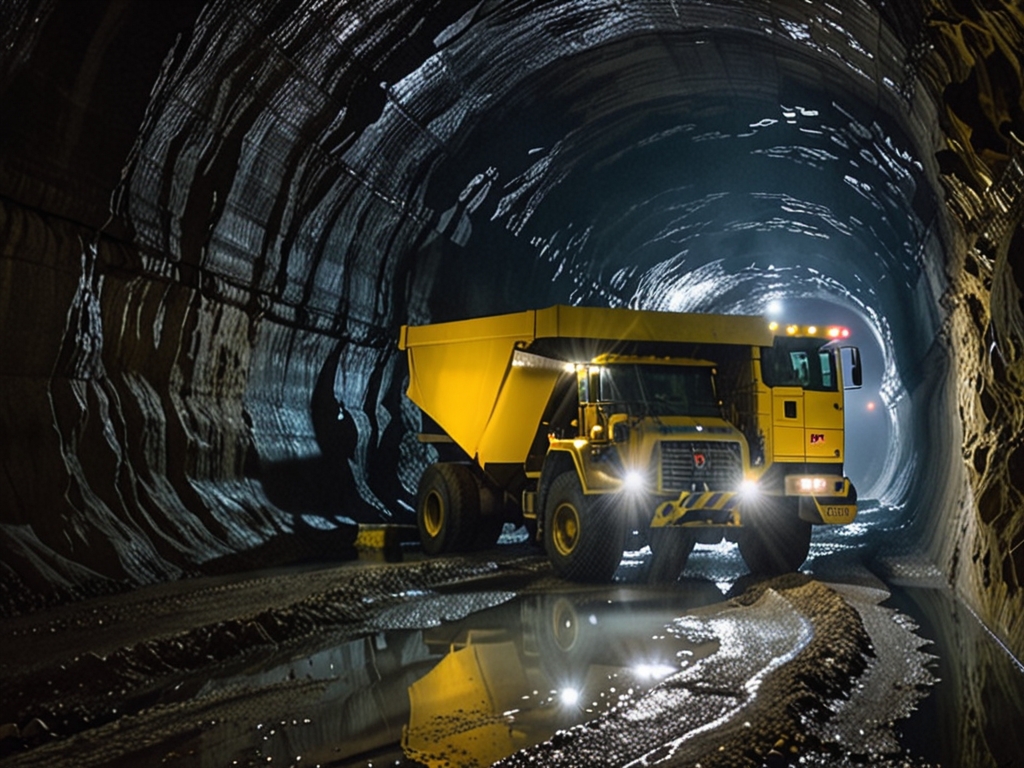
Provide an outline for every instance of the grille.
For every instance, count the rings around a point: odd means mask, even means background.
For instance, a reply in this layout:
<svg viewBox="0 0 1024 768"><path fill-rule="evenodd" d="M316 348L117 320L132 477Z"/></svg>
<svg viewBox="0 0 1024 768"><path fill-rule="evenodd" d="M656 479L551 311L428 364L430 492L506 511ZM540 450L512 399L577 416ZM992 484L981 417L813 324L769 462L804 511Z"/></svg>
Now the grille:
<svg viewBox="0 0 1024 768"><path fill-rule="evenodd" d="M739 443L714 441L661 441L661 474L662 490L667 491L691 490L694 484L701 490L736 490L743 478L742 455Z"/></svg>

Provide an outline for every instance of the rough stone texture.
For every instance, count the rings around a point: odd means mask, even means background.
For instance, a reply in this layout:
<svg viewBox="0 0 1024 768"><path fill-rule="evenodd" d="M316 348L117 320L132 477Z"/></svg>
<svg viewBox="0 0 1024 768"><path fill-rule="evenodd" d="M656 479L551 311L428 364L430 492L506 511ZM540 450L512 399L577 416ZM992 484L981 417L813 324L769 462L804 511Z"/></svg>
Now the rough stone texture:
<svg viewBox="0 0 1024 768"><path fill-rule="evenodd" d="M955 503L946 503L933 523L930 548L960 593L1020 658L1024 650L1024 457L1024 308L1019 287L1024 284L1024 73L1021 56L1024 34L1020 9L1008 5L1001 8L967 8L964 17L936 14L932 23L937 56L925 79L933 88L942 87L947 147L939 152L952 233L947 262L952 288L944 299L951 311L943 333L953 351L959 419L950 420L962 427L962 461L968 479Z"/></svg>
<svg viewBox="0 0 1024 768"><path fill-rule="evenodd" d="M859 312L882 343L892 440L873 495L906 508L910 530L993 631L1024 656L1024 478L1024 327L1021 302L1024 17L1015 3L925 2L823 5L792 1L497 3L371 0L342 4L279 0L160 3L2 0L0 163L0 546L6 609L175 577L249 552L286 560L298 550L270 542L310 540L351 520L408 519L410 494L429 453L412 439L419 417L402 399L403 367L394 345L399 324L567 302L674 309L758 312L773 298L823 298Z"/></svg>

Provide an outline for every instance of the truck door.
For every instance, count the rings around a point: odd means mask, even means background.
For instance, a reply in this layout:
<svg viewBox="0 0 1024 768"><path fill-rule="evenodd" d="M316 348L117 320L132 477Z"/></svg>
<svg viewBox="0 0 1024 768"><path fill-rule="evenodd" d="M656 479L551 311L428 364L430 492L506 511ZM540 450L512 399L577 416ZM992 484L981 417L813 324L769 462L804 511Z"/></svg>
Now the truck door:
<svg viewBox="0 0 1024 768"><path fill-rule="evenodd" d="M788 462L805 460L804 442L805 406L803 389L797 386L780 386L772 388L773 418L773 461L781 461Z"/></svg>
<svg viewBox="0 0 1024 768"><path fill-rule="evenodd" d="M777 338L773 347L762 349L761 357L763 382L770 388L772 409L771 427L772 433L771 446L772 460L776 462L805 462L804 436L805 408L803 383L807 377L807 370L801 367L799 356L794 354L790 344L796 339Z"/></svg>
<svg viewBox="0 0 1024 768"><path fill-rule="evenodd" d="M811 373L808 383L805 387L805 438L806 460L810 462L842 462L844 449L844 419L842 389L840 383L835 350L822 348L805 352Z"/></svg>
<svg viewBox="0 0 1024 768"><path fill-rule="evenodd" d="M822 348L820 338L778 337L773 347L762 349L762 366L765 383L772 389L773 460L785 462L841 462L843 451L843 401L835 352L830 348Z"/></svg>

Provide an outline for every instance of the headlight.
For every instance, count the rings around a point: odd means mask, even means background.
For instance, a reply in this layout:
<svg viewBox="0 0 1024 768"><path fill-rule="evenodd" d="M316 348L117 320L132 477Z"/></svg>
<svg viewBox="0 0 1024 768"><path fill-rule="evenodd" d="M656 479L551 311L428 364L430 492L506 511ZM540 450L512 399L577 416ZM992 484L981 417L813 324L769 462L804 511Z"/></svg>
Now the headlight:
<svg viewBox="0 0 1024 768"><path fill-rule="evenodd" d="M758 496L760 491L757 481L746 479L740 483L739 492L740 496L748 499Z"/></svg>
<svg viewBox="0 0 1024 768"><path fill-rule="evenodd" d="M644 476L641 472L634 470L629 470L622 476L622 485L624 490L631 492L638 492L643 490L645 486L645 480Z"/></svg>

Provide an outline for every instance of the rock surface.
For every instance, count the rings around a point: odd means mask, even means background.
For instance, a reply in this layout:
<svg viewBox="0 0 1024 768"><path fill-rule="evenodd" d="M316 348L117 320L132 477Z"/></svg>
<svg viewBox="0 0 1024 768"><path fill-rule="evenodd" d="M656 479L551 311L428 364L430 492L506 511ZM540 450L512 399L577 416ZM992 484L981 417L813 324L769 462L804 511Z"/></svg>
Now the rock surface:
<svg viewBox="0 0 1024 768"><path fill-rule="evenodd" d="M569 302L671 309L761 312L771 298L828 300L861 316L881 345L890 439L871 492L906 509L910 534L997 635L1024 656L1024 360L1023 281L1024 16L1014 3L864 2L849 8L786 1L502 3L375 0L333 5L294 0L85 3L2 0L0 163L0 578L5 613L252 561L291 561L321 547L320 530L344 541L355 521L408 520L411 493L430 452L414 440L419 418L402 396L404 371L394 343L399 325Z"/></svg>

